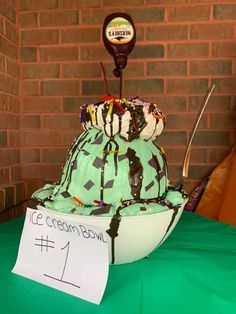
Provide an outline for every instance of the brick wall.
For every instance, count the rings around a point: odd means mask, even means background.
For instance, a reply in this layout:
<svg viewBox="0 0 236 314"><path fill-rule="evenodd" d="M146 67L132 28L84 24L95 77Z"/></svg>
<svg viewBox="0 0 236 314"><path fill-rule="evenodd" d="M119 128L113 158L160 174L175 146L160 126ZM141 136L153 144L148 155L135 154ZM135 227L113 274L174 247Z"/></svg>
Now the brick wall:
<svg viewBox="0 0 236 314"><path fill-rule="evenodd" d="M125 71L124 95L129 96L141 95L147 99L157 99L160 103L160 107L167 116L167 131L157 141L165 148L169 164L170 178L175 181L178 177L185 147L202 97L212 83L216 83L216 89L202 120L192 151L190 174L193 185L224 157L235 142L235 67L235 32L236 4L229 1L189 1L135 0L131 1L95 0L86 1L64 0L42 0L40 1L21 1L20 13L21 67L21 88L23 117L23 177L37 177L54 180L58 178L61 166L73 137L81 131L78 119L81 104L98 99L104 92L102 77L99 62L104 61L107 70L110 92L118 95L118 81L112 77L113 62L103 46L101 35L101 28L105 17L110 13L120 11L130 14L135 21L137 32L137 43Z"/></svg>
<svg viewBox="0 0 236 314"><path fill-rule="evenodd" d="M21 181L20 172L20 119L19 115L20 111L20 106L18 94L19 86L19 75L18 52L19 47L18 36L18 31L16 23L17 20L15 6L15 1L6 1L0 0L0 212L5 208L10 207L19 202L24 198L24 185Z"/></svg>
<svg viewBox="0 0 236 314"><path fill-rule="evenodd" d="M137 31L137 43L131 56L124 74L124 95L128 97L138 95L142 96L148 100L159 100L161 110L167 115L167 125L165 133L158 139L158 143L165 148L169 165L170 178L175 181L179 175L184 152L191 128L203 96L212 83L216 83L216 89L202 120L192 151L190 174L190 186L194 185L228 153L236 141L235 115L236 101L235 95L236 69L235 61L236 7L235 1L213 0L118 0L19 0L17 13L19 29L20 90L21 120L21 151L22 173L24 179L57 180L69 146L76 135L82 131L79 121L80 106L84 103L95 101L104 94L104 88L101 70L99 65L100 61L104 62L109 80L110 93L118 95L119 83L112 75L113 63L112 59L103 46L101 35L101 28L105 17L112 12L122 11L132 15ZM0 31L4 32L3 24L7 22L14 29L14 21L3 12L4 17L0 19ZM11 132L4 129L0 134L4 147L8 147ZM4 34L9 47L16 47L14 36ZM20 110L16 97L12 96L15 100L14 111ZM13 82L17 82L9 72L6 77ZM17 56L11 55L8 60L14 61ZM0 57L6 62L3 52ZM14 138L17 143L18 132ZM3 64L2 74L6 71ZM17 114L10 114L17 119Z"/></svg>

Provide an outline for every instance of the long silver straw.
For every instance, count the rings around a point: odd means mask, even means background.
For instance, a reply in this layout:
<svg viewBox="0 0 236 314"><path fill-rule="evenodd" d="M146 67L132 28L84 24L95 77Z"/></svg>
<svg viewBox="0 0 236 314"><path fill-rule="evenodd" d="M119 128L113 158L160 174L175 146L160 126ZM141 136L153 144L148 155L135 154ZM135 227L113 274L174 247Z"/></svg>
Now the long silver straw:
<svg viewBox="0 0 236 314"><path fill-rule="evenodd" d="M204 111L209 101L209 99L215 87L215 84L212 85L212 86L207 92L202 102L202 104L200 108L194 125L192 130L190 138L187 145L186 149L182 166L182 171L180 180L175 184L174 189L177 190L182 189L185 179L188 178L189 165L191 149L192 142L198 126Z"/></svg>

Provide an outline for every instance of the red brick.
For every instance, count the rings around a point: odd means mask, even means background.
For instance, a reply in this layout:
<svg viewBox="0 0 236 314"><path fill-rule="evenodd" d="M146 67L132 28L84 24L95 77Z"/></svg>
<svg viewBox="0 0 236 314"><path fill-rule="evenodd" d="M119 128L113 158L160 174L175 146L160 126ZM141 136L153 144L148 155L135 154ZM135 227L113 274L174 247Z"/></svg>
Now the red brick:
<svg viewBox="0 0 236 314"><path fill-rule="evenodd" d="M169 9L168 20L171 21L200 21L209 20L210 16L210 6L205 6L199 5L201 6L192 6L194 7L186 6L170 7Z"/></svg>
<svg viewBox="0 0 236 314"><path fill-rule="evenodd" d="M11 8L16 8L16 3L17 5L16 1L18 0L8 0L8 3Z"/></svg>
<svg viewBox="0 0 236 314"><path fill-rule="evenodd" d="M213 15L215 19L220 20L225 20L236 19L236 4L229 4L225 3L227 4L218 4L214 5L213 10Z"/></svg>
<svg viewBox="0 0 236 314"><path fill-rule="evenodd" d="M85 25L92 24L98 24L102 25L104 21L104 17L112 13L117 12L117 10L116 9L112 9L96 8L95 9L91 8L87 9L88 8L82 8L81 13L81 23L82 25L87 24Z"/></svg>
<svg viewBox="0 0 236 314"><path fill-rule="evenodd" d="M169 179L171 184L175 184L180 178L181 173L182 169L183 168L179 165L175 163L176 164L169 164L168 167L168 179Z"/></svg>
<svg viewBox="0 0 236 314"><path fill-rule="evenodd" d="M157 97L145 97L145 100L152 102L157 102L160 109L164 114L164 115L168 113L183 112L187 111L186 110L186 99L185 97L175 96L166 96L168 95L160 96L160 95Z"/></svg>
<svg viewBox="0 0 236 314"><path fill-rule="evenodd" d="M59 112L61 111L61 107L60 102L61 104L60 98L45 98L40 96L40 97L27 98L23 98L22 105L23 103L23 110L24 112L33 113L39 112L43 113L52 112Z"/></svg>
<svg viewBox="0 0 236 314"><path fill-rule="evenodd" d="M40 162L40 150L35 148L31 148L29 149L22 149L21 157L21 161L24 163L27 163Z"/></svg>
<svg viewBox="0 0 236 314"><path fill-rule="evenodd" d="M0 72L5 72L5 56L4 55L0 55Z"/></svg>
<svg viewBox="0 0 236 314"><path fill-rule="evenodd" d="M54 80L50 81L45 81L41 83L41 94L44 95L51 95L60 96L58 95L65 96L75 96L80 94L80 84L78 81L70 80Z"/></svg>
<svg viewBox="0 0 236 314"><path fill-rule="evenodd" d="M64 64L62 69L63 77L71 78L75 77L76 78L87 78L91 77L92 78L101 77L102 73L99 63L67 63L69 64Z"/></svg>
<svg viewBox="0 0 236 314"><path fill-rule="evenodd" d="M153 26L147 27L146 34L147 40L153 41L168 40L176 40L187 39L188 31L188 26L186 25L177 25L179 26L173 25L156 25L158 26Z"/></svg>
<svg viewBox="0 0 236 314"><path fill-rule="evenodd" d="M210 124L211 128L222 129L226 130L227 129L236 129L236 114L235 112L231 112L229 113L221 113L219 114L215 113L210 116Z"/></svg>
<svg viewBox="0 0 236 314"><path fill-rule="evenodd" d="M150 76L169 76L182 75L186 75L187 73L187 62L185 61L167 61L169 62L162 61L156 62L148 62L147 65L147 75Z"/></svg>
<svg viewBox="0 0 236 314"><path fill-rule="evenodd" d="M209 44L207 43L181 43L177 44L169 44L167 48L167 56L171 58L196 58L207 57L209 54Z"/></svg>
<svg viewBox="0 0 236 314"><path fill-rule="evenodd" d="M168 164L173 163L181 163L183 161L185 149L181 147L176 148L172 148L168 147L164 149L166 157Z"/></svg>
<svg viewBox="0 0 236 314"><path fill-rule="evenodd" d="M53 146L61 143L61 137L60 132L45 130L41 130L40 133L37 131L24 131L23 134L23 144L26 146Z"/></svg>
<svg viewBox="0 0 236 314"><path fill-rule="evenodd" d="M165 149L166 156L168 163L182 163L184 159L185 149L186 148L175 148L169 147ZM195 163L206 163L207 161L207 150L205 149L197 149L193 148L191 149L190 160L190 164Z"/></svg>
<svg viewBox="0 0 236 314"><path fill-rule="evenodd" d="M137 45L131 53L129 57L131 59L135 59L140 58L144 59L145 58L163 58L164 56L164 46L162 45L156 44L150 45L150 44L148 45Z"/></svg>
<svg viewBox="0 0 236 314"><path fill-rule="evenodd" d="M6 69L7 73L13 77L18 79L19 77L19 66L18 62L17 62L14 60L7 58L6 61Z"/></svg>
<svg viewBox="0 0 236 314"><path fill-rule="evenodd" d="M0 185L8 184L10 181L10 177L9 168L0 168Z"/></svg>
<svg viewBox="0 0 236 314"><path fill-rule="evenodd" d="M21 32L21 44L24 46L34 46L43 45L58 44L59 42L59 31L50 29L51 30L45 29L40 29L38 30L26 30Z"/></svg>
<svg viewBox="0 0 236 314"><path fill-rule="evenodd" d="M79 113L80 112L80 108L83 104L87 103L85 104L89 103L89 104L97 102L97 98L88 97L84 98L80 97L65 97L67 98L63 98L63 112L75 112Z"/></svg>
<svg viewBox="0 0 236 314"><path fill-rule="evenodd" d="M232 110L236 110L236 96L234 96L233 99L231 108Z"/></svg>
<svg viewBox="0 0 236 314"><path fill-rule="evenodd" d="M18 46L14 43L11 42L0 36L0 52L6 55L11 58L15 59L16 61L18 54Z"/></svg>
<svg viewBox="0 0 236 314"><path fill-rule="evenodd" d="M97 95L101 96L105 94L104 82L100 80L94 81L96 80L92 80L88 81L82 81L82 95L90 97L93 96ZM108 87L110 94L115 95L119 94L118 93L118 87L117 82L113 80L109 80L109 85Z"/></svg>
<svg viewBox="0 0 236 314"><path fill-rule="evenodd" d="M215 92L227 94L225 93L235 93L236 79L235 77L229 78L231 77L226 77L224 78L216 78L212 79L212 84L215 84L216 86L216 87L214 91Z"/></svg>
<svg viewBox="0 0 236 314"><path fill-rule="evenodd" d="M22 66L22 77L23 79L27 79L44 78L42 79L51 78L58 78L60 74L60 65L58 64L44 64L41 63L37 64L26 64Z"/></svg>
<svg viewBox="0 0 236 314"><path fill-rule="evenodd" d="M8 111L14 112L18 113L20 110L20 103L18 98L18 94L17 96L14 96L8 95Z"/></svg>
<svg viewBox="0 0 236 314"><path fill-rule="evenodd" d="M64 131L63 134L63 144L67 146L68 147L72 144L73 140L83 131L81 124L79 128L77 129L79 130L69 131Z"/></svg>
<svg viewBox="0 0 236 314"><path fill-rule="evenodd" d="M196 135L193 140L193 145L200 146L214 146L225 145L225 146L229 145L229 142L230 136L229 132L223 131L222 132L216 131L198 131L196 134Z"/></svg>
<svg viewBox="0 0 236 314"><path fill-rule="evenodd" d="M25 181L26 191L26 195L27 199L30 198L33 193L40 188L45 185L46 181L42 179L30 178L25 178L24 183Z"/></svg>
<svg viewBox="0 0 236 314"><path fill-rule="evenodd" d="M23 62L32 61L36 61L36 48L32 47L24 47L20 48L20 60Z"/></svg>
<svg viewBox="0 0 236 314"><path fill-rule="evenodd" d="M0 17L0 33L3 34L4 34L4 21L3 17Z"/></svg>
<svg viewBox="0 0 236 314"><path fill-rule="evenodd" d="M164 19L164 15L165 11L163 7L143 7L142 9L140 8L132 8L130 9L128 8L123 11L131 16L135 24L136 23L149 23L151 20L153 24L154 23L162 22ZM129 6L131 2L132 1L129 1Z"/></svg>
<svg viewBox="0 0 236 314"><path fill-rule="evenodd" d="M136 80L125 80L124 85L124 94L128 94L131 98L137 95L152 95L161 94L163 93L164 83L162 79L152 79L140 80L134 79Z"/></svg>
<svg viewBox="0 0 236 314"><path fill-rule="evenodd" d="M148 79L144 81L145 80L133 80L129 79L131 80L125 80L124 83L124 94L131 97L137 95L148 95L152 94L161 93L163 92L163 80L159 79ZM103 81L99 80L100 81L91 80L89 81L82 81L82 95L90 95L94 96L97 95L104 95L104 85ZM112 95L118 95L119 93L119 85L117 81L118 80L110 80L109 83L109 90Z"/></svg>
<svg viewBox="0 0 236 314"><path fill-rule="evenodd" d="M123 71L123 74L125 78L144 78L144 63L140 62L129 62L128 60L128 64L126 67ZM109 63L111 64L105 64L105 68L107 77L114 77L113 71L115 67L114 63Z"/></svg>
<svg viewBox="0 0 236 314"><path fill-rule="evenodd" d="M197 25L192 25L190 28L190 37L193 39L209 39L228 38L232 38L233 36L233 29L232 25L228 24L201 24Z"/></svg>
<svg viewBox="0 0 236 314"><path fill-rule="evenodd" d="M232 61L228 60L202 60L200 61L191 61L190 64L190 74L195 75L223 75L232 74Z"/></svg>
<svg viewBox="0 0 236 314"><path fill-rule="evenodd" d="M217 147L217 149L215 148L208 149L208 158L210 163L217 164L223 160L230 152L230 147Z"/></svg>
<svg viewBox="0 0 236 314"><path fill-rule="evenodd" d="M99 45L100 46L81 46L80 49L80 59L83 61L96 61L97 63L97 56L99 56L99 61L102 61L107 60L108 62L111 60L111 56L110 55L103 46Z"/></svg>
<svg viewBox="0 0 236 314"><path fill-rule="evenodd" d="M145 7L140 10L140 8L131 8L133 9L126 8L120 11L123 11L128 14L132 16L133 21L136 23L144 23L152 21L153 22L158 22L163 21L164 15L164 8L158 7L153 7L151 8ZM106 9L102 8L103 9L82 9L81 13L82 15L82 24L98 24L102 25L106 16L114 12L117 12L117 9L113 8Z"/></svg>
<svg viewBox="0 0 236 314"><path fill-rule="evenodd" d="M40 61L69 61L78 60L78 48L76 47L45 47L39 49L40 57Z"/></svg>
<svg viewBox="0 0 236 314"><path fill-rule="evenodd" d="M96 42L100 41L101 33L101 32L100 28L94 29L93 27L92 32L90 28L84 28L82 29L73 29L63 30L61 34L61 37L62 43L71 43L90 42Z"/></svg>
<svg viewBox="0 0 236 314"><path fill-rule="evenodd" d="M212 56L215 57L235 57L236 55L236 42L234 41L232 42L221 42L223 43L218 42L212 43Z"/></svg>
<svg viewBox="0 0 236 314"><path fill-rule="evenodd" d="M155 5L160 4L178 4L182 3L191 2L191 0L146 0L146 3L149 4L153 5L157 4ZM195 0L194 0L195 2L197 1Z"/></svg>
<svg viewBox="0 0 236 314"><path fill-rule="evenodd" d="M205 93L208 89L208 79L169 79L167 83L167 93L172 94L188 94Z"/></svg>
<svg viewBox="0 0 236 314"><path fill-rule="evenodd" d="M0 190L0 212L4 210L5 208L5 192L4 190ZM0 224L2 221L2 216L3 216L1 213L0 218Z"/></svg>
<svg viewBox="0 0 236 314"><path fill-rule="evenodd" d="M43 179L53 181L51 180L56 180L60 177L61 171L61 165L57 165L49 164L51 165L35 164L24 164L22 168L22 178L41 178Z"/></svg>
<svg viewBox="0 0 236 314"><path fill-rule="evenodd" d="M194 21L209 20L210 16L210 6L181 6L175 7L171 6L169 9L168 16L168 20L171 21Z"/></svg>
<svg viewBox="0 0 236 314"><path fill-rule="evenodd" d="M8 1L1 0L0 3L0 14L1 14L7 18L12 22L15 23L16 19L16 13L14 9L10 6L10 2L9 4Z"/></svg>
<svg viewBox="0 0 236 314"><path fill-rule="evenodd" d="M68 152L69 151L65 148L59 148L53 147L55 148L44 148L42 152L42 161L47 163L64 163L66 159Z"/></svg>
<svg viewBox="0 0 236 314"><path fill-rule="evenodd" d="M59 0L39 0L41 1L35 0L20 0L20 9L23 10L37 10L44 9L42 10L49 9L55 9L59 7Z"/></svg>
<svg viewBox="0 0 236 314"><path fill-rule="evenodd" d="M0 131L0 147L6 147L7 145L7 132L5 131Z"/></svg>
<svg viewBox="0 0 236 314"><path fill-rule="evenodd" d="M20 150L18 149L11 149L10 158L11 165L16 164L18 164L20 161Z"/></svg>
<svg viewBox="0 0 236 314"><path fill-rule="evenodd" d="M8 98L6 94L1 94L0 92L0 110L3 111L7 111L8 109Z"/></svg>
<svg viewBox="0 0 236 314"><path fill-rule="evenodd" d="M37 12L23 12L25 13L20 12L19 15L19 24L21 28L32 28L37 26Z"/></svg>
<svg viewBox="0 0 236 314"><path fill-rule="evenodd" d="M18 85L18 81L15 79L11 77L2 75L0 73L0 90L1 90L14 95L18 95L19 86Z"/></svg>
<svg viewBox="0 0 236 314"><path fill-rule="evenodd" d="M191 165L189 169L189 178L197 180L200 180L206 176L210 173L211 173L214 167L213 165L203 165L199 166L195 165Z"/></svg>
<svg viewBox="0 0 236 314"><path fill-rule="evenodd" d="M45 129L76 129L78 128L80 123L79 116L77 115L57 115L53 114L55 115L51 115L43 116L42 119L42 128Z"/></svg>
<svg viewBox="0 0 236 314"><path fill-rule="evenodd" d="M15 189L15 204L17 204L22 201L25 200L25 184L24 182L20 182L15 184L14 183Z"/></svg>
<svg viewBox="0 0 236 314"><path fill-rule="evenodd" d="M136 29L136 42L139 42L144 41L144 29L141 25L141 27L137 26Z"/></svg>
<svg viewBox="0 0 236 314"><path fill-rule="evenodd" d="M181 146L186 145L187 141L187 132L185 131L177 131L179 132L174 131L170 131L166 128L165 132L162 133L160 137L156 137L158 138L154 141L160 146L163 146L165 150L165 146ZM167 126L168 128L168 123Z"/></svg>
<svg viewBox="0 0 236 314"><path fill-rule="evenodd" d="M61 8L64 8L69 9L74 8L81 9L81 7L87 7L85 8L92 7L101 7L102 3L102 1L100 0L66 0L61 0L60 4Z"/></svg>
<svg viewBox="0 0 236 314"><path fill-rule="evenodd" d="M22 119L22 124L21 124L23 128L28 128L32 129L37 128L35 129L40 128L41 123L40 122L40 116L38 115L24 115Z"/></svg>
<svg viewBox="0 0 236 314"><path fill-rule="evenodd" d="M39 83L35 81L22 81L21 84L21 95L24 96L35 96L39 95Z"/></svg>
<svg viewBox="0 0 236 314"><path fill-rule="evenodd" d="M19 147L20 145L20 135L19 131L14 131L10 130L12 131L8 131L9 147L13 148L14 147Z"/></svg>
<svg viewBox="0 0 236 314"><path fill-rule="evenodd" d="M235 132L234 130L230 132L230 139L229 143L230 147L234 147L236 142L236 130Z"/></svg>
<svg viewBox="0 0 236 314"><path fill-rule="evenodd" d="M5 24L5 33L7 38L15 43L18 43L18 36L17 31L15 25L10 22L9 23L6 19Z"/></svg>
<svg viewBox="0 0 236 314"><path fill-rule="evenodd" d="M10 207L14 206L15 202L15 189L13 185L10 185L5 188L5 204L6 208L12 208Z"/></svg>
<svg viewBox="0 0 236 314"><path fill-rule="evenodd" d="M205 112L212 112L221 111L219 112L225 111L229 111L231 108L231 97L229 96L216 96L212 95L209 100L209 102L206 107ZM203 96L192 96L194 97L189 97L189 111L198 111L203 100Z"/></svg>
<svg viewBox="0 0 236 314"><path fill-rule="evenodd" d="M131 0L133 1L127 0L121 0L117 2L116 0L103 0L103 5L106 6L116 6L120 7L130 5L128 6L133 6L138 7L136 6L141 5L145 4L144 1L145 0Z"/></svg>
<svg viewBox="0 0 236 314"><path fill-rule="evenodd" d="M54 11L52 12L46 12L40 13L40 26L52 26L75 25L79 24L79 12L77 11Z"/></svg>
<svg viewBox="0 0 236 314"><path fill-rule="evenodd" d="M3 129L19 129L19 115L17 114L9 113L5 113L0 115L0 128Z"/></svg>
<svg viewBox="0 0 236 314"><path fill-rule="evenodd" d="M193 126L196 119L196 114L189 114L185 113L187 114L170 114L167 116L167 120L168 130L175 130L173 129L182 130L187 130L191 131ZM198 127L199 129L208 127L207 126L207 116L203 114L203 115Z"/></svg>

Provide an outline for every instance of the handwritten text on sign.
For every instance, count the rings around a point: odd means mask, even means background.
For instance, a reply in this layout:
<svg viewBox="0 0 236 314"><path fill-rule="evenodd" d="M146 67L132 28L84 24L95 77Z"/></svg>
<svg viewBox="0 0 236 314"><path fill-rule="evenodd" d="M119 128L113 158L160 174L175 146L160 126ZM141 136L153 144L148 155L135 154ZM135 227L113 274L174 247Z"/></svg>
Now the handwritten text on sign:
<svg viewBox="0 0 236 314"><path fill-rule="evenodd" d="M108 249L105 232L94 227L67 220L58 215L28 208L20 243L16 264L12 272L34 280L49 286L94 303L99 304L103 295L107 281L109 260L108 255Z"/></svg>

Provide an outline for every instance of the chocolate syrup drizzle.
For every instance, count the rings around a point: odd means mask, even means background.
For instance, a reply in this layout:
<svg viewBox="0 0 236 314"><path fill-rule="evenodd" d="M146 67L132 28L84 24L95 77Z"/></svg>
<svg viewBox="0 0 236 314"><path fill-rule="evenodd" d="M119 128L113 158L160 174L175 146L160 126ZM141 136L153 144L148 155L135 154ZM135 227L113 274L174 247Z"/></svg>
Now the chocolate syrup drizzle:
<svg viewBox="0 0 236 314"><path fill-rule="evenodd" d="M129 175L129 182L131 189L131 193L134 198L135 199L139 199L142 186L143 171L143 167L140 161L140 158L136 156L136 153L134 149L128 148L126 154L127 157L129 161L129 168L130 166Z"/></svg>
<svg viewBox="0 0 236 314"><path fill-rule="evenodd" d="M62 174L61 179L58 185L62 187L65 183L68 177L68 174L71 178L71 174L68 172L72 172L72 168L71 165L72 159L74 156L74 154L80 143L82 143L84 140L88 135L89 134L86 130L84 134L83 132L82 135L77 138L74 142L69 150L69 157L66 162L65 165L66 165L67 162L67 167L65 175L63 181L63 176ZM56 196L59 192L59 188L57 192L55 195ZM83 143L84 145L86 142ZM63 167L65 168L65 166ZM68 187L68 184L67 185ZM67 189L66 190L67 192Z"/></svg>
<svg viewBox="0 0 236 314"><path fill-rule="evenodd" d="M103 202L104 194L104 176L105 166L107 159L108 154L109 156L109 151L111 150L112 146L111 141L108 141L105 145L103 149L103 160L101 169L101 173L100 190L100 201Z"/></svg>
<svg viewBox="0 0 236 314"><path fill-rule="evenodd" d="M118 160L119 144L115 141L113 137L110 138L110 139L105 145L103 149L103 160L101 170L100 192L100 201L103 202L104 198L104 183L105 167L109 153L112 152L114 157L114 164L115 172L115 176L117 176L118 170ZM113 146L114 143L114 150L112 150Z"/></svg>
<svg viewBox="0 0 236 314"><path fill-rule="evenodd" d="M137 103L132 103L135 99L140 97L135 97L127 101L111 99L112 100L102 101L94 104L88 105L84 105L81 114L81 121L85 129L92 127L98 127L98 114L101 115L103 122L98 129L102 128L104 132L108 137L109 135L113 136L113 129L114 115L117 115L119 119L118 132L119 134L121 130L122 119L125 112L129 111L131 119L130 120L128 132L128 138L125 140L131 141L134 139L138 138L143 129L147 126L144 110L144 105ZM165 119L160 110L154 104L150 104L149 107L148 113L156 115L161 117L159 120L159 117L156 118L155 127L150 137L154 136L158 124L161 119L165 126ZM98 112L98 108L101 104L103 105L102 110ZM109 112L110 106L113 101L113 106L111 112ZM108 134L107 125L110 129L110 134ZM118 100L119 107L115 105ZM119 110L121 106L125 110ZM90 106L90 110L87 110L88 106ZM108 114L110 116L107 123ZM140 99L142 101L145 103L145 101ZM93 111L91 115L91 109Z"/></svg>
<svg viewBox="0 0 236 314"><path fill-rule="evenodd" d="M129 161L129 168L130 166L129 175L129 182L131 189L131 193L134 199L132 201L140 200L140 194L142 186L143 170L143 168L139 157L136 156L136 152L132 149L128 147L126 154L127 157ZM120 211L125 207L130 205L130 203L129 202L125 202L117 209L115 214L112 218L109 226L110 228L106 231L111 238L111 250L112 258L111 263L114 264L115 260L115 239L118 235L118 231L121 219Z"/></svg>

